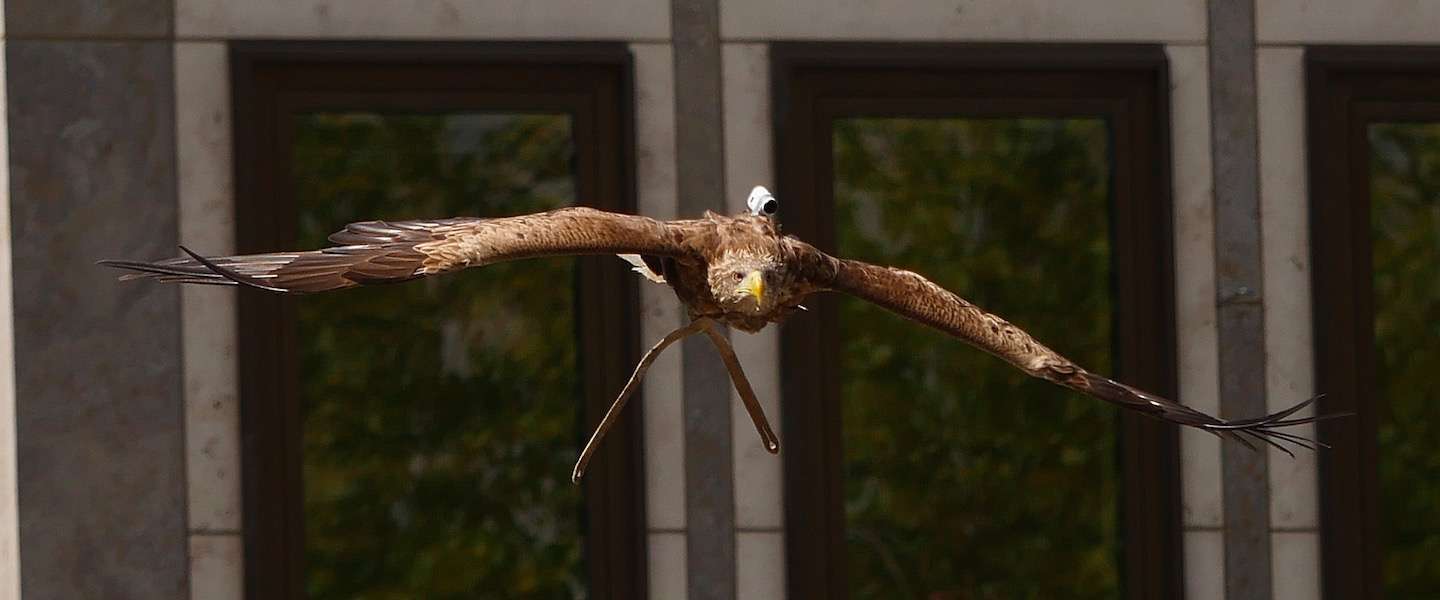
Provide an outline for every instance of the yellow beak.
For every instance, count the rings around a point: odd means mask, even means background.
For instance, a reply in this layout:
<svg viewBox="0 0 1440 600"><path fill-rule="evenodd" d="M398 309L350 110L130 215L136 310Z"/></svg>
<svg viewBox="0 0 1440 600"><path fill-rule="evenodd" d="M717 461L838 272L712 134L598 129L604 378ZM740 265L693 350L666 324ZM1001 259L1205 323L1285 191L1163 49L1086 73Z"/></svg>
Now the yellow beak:
<svg viewBox="0 0 1440 600"><path fill-rule="evenodd" d="M764 279L762 273L757 270L749 273L741 282L740 289L751 295L756 300L757 306L763 301L764 285Z"/></svg>

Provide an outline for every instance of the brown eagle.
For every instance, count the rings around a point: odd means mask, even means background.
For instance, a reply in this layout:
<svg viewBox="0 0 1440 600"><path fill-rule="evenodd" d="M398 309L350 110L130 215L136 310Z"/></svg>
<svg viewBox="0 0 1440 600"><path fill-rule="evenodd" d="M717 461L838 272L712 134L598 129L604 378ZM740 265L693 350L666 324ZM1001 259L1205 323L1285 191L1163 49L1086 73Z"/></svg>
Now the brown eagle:
<svg viewBox="0 0 1440 600"><path fill-rule="evenodd" d="M669 285L689 312L691 323L668 334L648 350L585 446L571 475L578 483L598 443L614 422L655 358L670 344L701 331L715 344L767 450L776 454L780 447L728 341L716 326L718 322L752 333L795 313L810 294L831 291L854 295L910 319L942 331L994 355L1030 375L1171 423L1195 427L1254 448L1257 440L1292 454L1280 441L1314 450L1316 441L1276 429L1311 422L1319 417L1290 418L1315 398L1270 415L1245 420L1224 420L1088 371L1044 345L1019 328L911 271L831 256L794 237L782 235L773 217L777 207L773 196L758 186L751 196L751 212L731 217L707 212L701 219L665 221L580 207L502 218L475 218L353 223L328 238L335 246L318 250L207 258L181 247L188 257L151 262L105 260L101 264L139 272L122 276L121 280L147 278L165 282L246 286L276 293L304 294L375 284L400 282L511 260L549 256L615 254L631 262L646 279Z"/></svg>

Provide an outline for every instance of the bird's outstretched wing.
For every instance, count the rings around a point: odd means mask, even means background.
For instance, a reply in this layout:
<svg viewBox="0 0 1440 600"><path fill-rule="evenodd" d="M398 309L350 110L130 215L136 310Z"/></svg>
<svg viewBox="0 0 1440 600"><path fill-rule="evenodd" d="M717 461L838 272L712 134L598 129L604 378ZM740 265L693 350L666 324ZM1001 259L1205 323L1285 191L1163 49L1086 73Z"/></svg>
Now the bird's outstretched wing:
<svg viewBox="0 0 1440 600"><path fill-rule="evenodd" d="M799 266L800 276L820 288L853 295L910 319L945 332L1006 361L1030 375L1168 422L1195 427L1255 448L1253 441L1261 441L1294 456L1282 443L1313 449L1319 442L1277 429L1339 415L1291 418L1294 414L1314 402L1313 398L1273 414L1246 420L1224 420L1088 371L1036 340L1026 332L1003 319L976 306L914 272L832 257L802 242L789 239L792 264Z"/></svg>
<svg viewBox="0 0 1440 600"><path fill-rule="evenodd" d="M599 254L641 254L659 256L680 256L687 252L681 227L644 217L611 213L581 206L528 215L489 219L464 217L447 219L386 222L380 221L353 223L328 238L335 246L319 250L205 258L184 249L191 256L153 262L106 260L100 264L133 271L121 279L152 279L169 282L248 286L281 293L311 293L369 284L399 282L502 261L545 256Z"/></svg>

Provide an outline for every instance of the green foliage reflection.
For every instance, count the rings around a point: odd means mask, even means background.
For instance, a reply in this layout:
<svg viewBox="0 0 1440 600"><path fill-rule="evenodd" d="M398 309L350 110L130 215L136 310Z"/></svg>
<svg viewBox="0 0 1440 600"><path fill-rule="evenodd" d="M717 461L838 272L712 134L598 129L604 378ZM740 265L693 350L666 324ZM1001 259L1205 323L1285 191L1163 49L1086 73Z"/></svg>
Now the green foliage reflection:
<svg viewBox="0 0 1440 600"><path fill-rule="evenodd" d="M1435 382L1440 355L1434 341L1440 338L1440 124L1388 123L1369 127L1372 252L1375 311L1375 345L1378 381L1377 400L1384 406L1378 430L1382 528L1384 545L1383 578L1386 598L1435 598L1440 589L1440 472L1440 421L1435 417L1440 398Z"/></svg>
<svg viewBox="0 0 1440 600"><path fill-rule="evenodd" d="M566 480L576 449L579 406L573 287L574 260L544 260L496 265L479 272L310 297L298 302L302 392L307 593L315 599L575 598L585 596L578 489ZM555 115L381 115L365 113L322 113L297 117L291 167L300 207L299 246L320 247L329 233L354 220L526 213L573 203L571 161L574 150L568 117Z"/></svg>
<svg viewBox="0 0 1440 600"><path fill-rule="evenodd" d="M849 579L852 598L1111 598L1119 596L1117 508L1116 415L1113 408L1028 378L995 358L857 300L841 303L843 431ZM1111 329L1107 130L1099 120L850 119L838 122L834 129L838 243L843 255L912 269L1005 316L1080 363L1104 372L1110 365Z"/></svg>

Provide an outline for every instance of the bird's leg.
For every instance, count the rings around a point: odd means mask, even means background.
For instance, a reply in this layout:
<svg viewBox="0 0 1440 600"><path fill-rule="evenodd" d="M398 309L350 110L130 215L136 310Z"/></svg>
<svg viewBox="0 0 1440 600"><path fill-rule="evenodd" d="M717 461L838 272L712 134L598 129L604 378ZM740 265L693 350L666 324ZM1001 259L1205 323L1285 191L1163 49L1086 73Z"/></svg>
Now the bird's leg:
<svg viewBox="0 0 1440 600"><path fill-rule="evenodd" d="M572 472L572 483L578 484L600 441L617 420L630 396L636 391L650 365L667 347L677 341L695 333L706 327L705 322L709 320L702 318L669 333L646 352L636 366L630 378L616 399L609 408L583 449Z"/></svg>
<svg viewBox="0 0 1440 600"><path fill-rule="evenodd" d="M713 321L704 318L704 331L718 350L734 385L767 451L776 455L779 451L779 443L746 376L735 352L728 339L714 327Z"/></svg>

